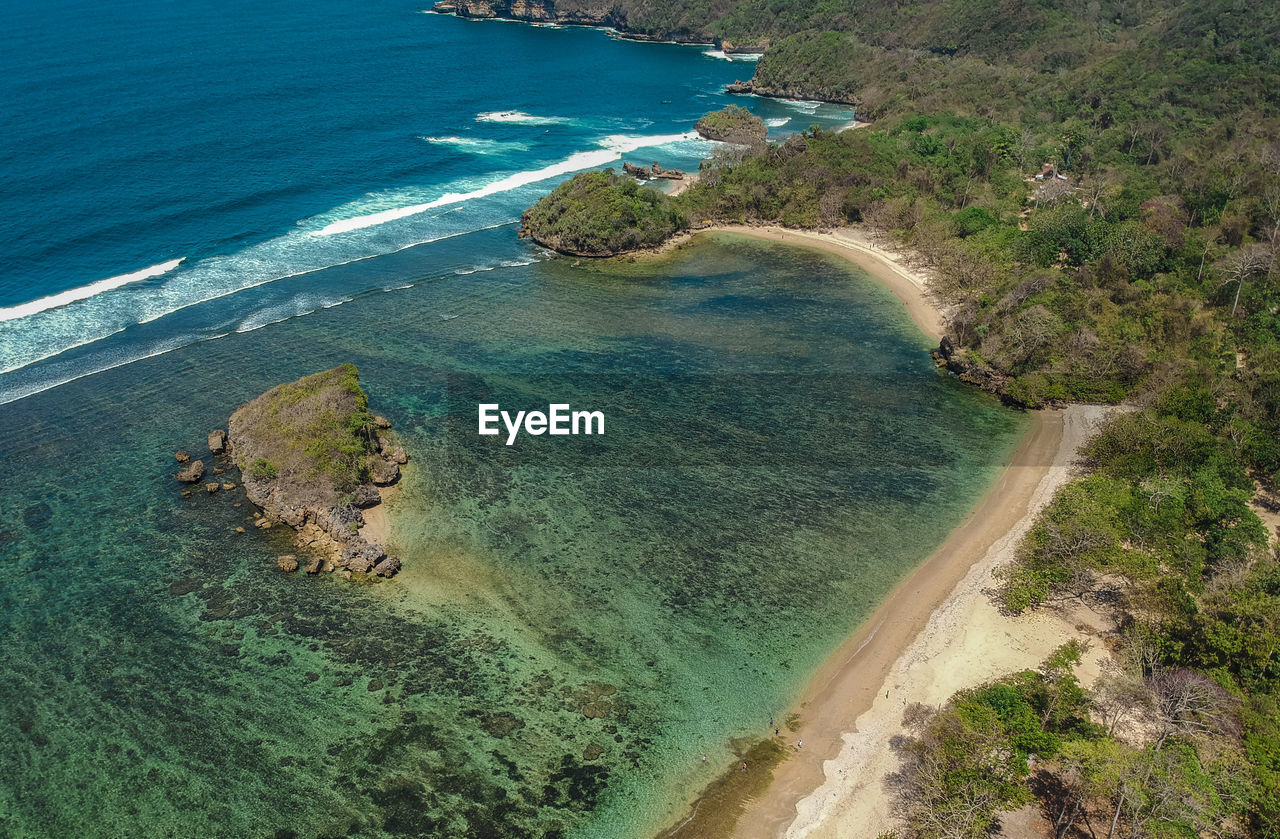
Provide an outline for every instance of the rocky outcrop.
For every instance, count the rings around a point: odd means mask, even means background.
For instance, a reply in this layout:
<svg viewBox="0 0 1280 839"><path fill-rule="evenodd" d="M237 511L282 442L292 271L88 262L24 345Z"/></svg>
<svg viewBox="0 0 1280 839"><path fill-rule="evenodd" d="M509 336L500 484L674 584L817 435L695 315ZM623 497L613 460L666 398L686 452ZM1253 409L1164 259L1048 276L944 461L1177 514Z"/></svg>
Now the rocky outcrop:
<svg viewBox="0 0 1280 839"><path fill-rule="evenodd" d="M627 162L623 162L622 166L624 173L639 180L648 180L651 176L650 170L640 166Z"/></svg>
<svg viewBox="0 0 1280 839"><path fill-rule="evenodd" d="M1018 401L1008 398L1009 377L987 364L967 358L962 348L958 347L949 337L945 336L941 339L939 347L931 353L938 365L955 374L960 380L973 385L998 396L1004 401L1016 405Z"/></svg>
<svg viewBox="0 0 1280 839"><path fill-rule="evenodd" d="M498 18L518 21L567 25L605 27L615 30L618 36L631 40L658 42L673 41L680 43L713 45L717 42L710 35L682 28L652 32L633 31L628 24L627 12L618 4L601 0L496 0L441 0L432 7L433 12L468 18Z"/></svg>
<svg viewBox="0 0 1280 839"><path fill-rule="evenodd" d="M745 108L734 105L730 105L720 110L709 113L700 118L695 125L696 132L705 139L742 145L753 145L764 141L768 131L762 119Z"/></svg>
<svg viewBox="0 0 1280 839"><path fill-rule="evenodd" d="M208 434L207 441L208 447L211 454L216 456L224 453L226 448L227 434L224 430L219 429Z"/></svg>
<svg viewBox="0 0 1280 839"><path fill-rule="evenodd" d="M190 454L185 450L178 450L175 454L175 460L179 463L188 463L190 460Z"/></svg>
<svg viewBox="0 0 1280 839"><path fill-rule="evenodd" d="M175 475L175 477L178 481L186 483L196 483L204 476L205 468L202 460L198 459L189 463L188 467Z"/></svg>
<svg viewBox="0 0 1280 839"><path fill-rule="evenodd" d="M381 494L374 486L362 485L353 494L351 504L355 507L361 509L366 509L377 505L381 503Z"/></svg>
<svg viewBox="0 0 1280 839"><path fill-rule="evenodd" d="M726 92L730 94L746 95L754 93L754 88L751 81L736 81L726 86Z"/></svg>
<svg viewBox="0 0 1280 839"><path fill-rule="evenodd" d="M345 365L271 390L232 413L227 431L209 434L210 449L219 441L241 473L241 484L249 501L262 511L254 523L261 530L280 522L296 531L295 544L310 555L303 568L308 575L341 568L390 577L401 564L380 545L370 544L360 532L366 521L361 511L382 502L376 485L387 486L400 478L400 465L410 459L402 447L394 445L387 431L392 423L370 413L354 367Z"/></svg>
<svg viewBox="0 0 1280 839"><path fill-rule="evenodd" d="M652 162L649 174L655 178L678 180L682 180L686 177L686 173L682 170L676 169L664 169L658 162Z"/></svg>

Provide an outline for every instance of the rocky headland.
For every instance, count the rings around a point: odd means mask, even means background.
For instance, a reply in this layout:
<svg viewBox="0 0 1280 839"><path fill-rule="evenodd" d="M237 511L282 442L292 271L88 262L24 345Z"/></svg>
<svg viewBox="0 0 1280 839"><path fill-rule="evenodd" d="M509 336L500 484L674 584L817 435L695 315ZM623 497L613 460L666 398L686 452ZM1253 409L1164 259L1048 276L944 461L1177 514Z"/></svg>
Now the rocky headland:
<svg viewBox="0 0 1280 839"><path fill-rule="evenodd" d="M278 566L286 572L302 567L309 573L342 570L344 575L369 574L390 578L401 569L399 558L388 555L383 545L367 540L361 530L367 524L362 511L382 503L381 487L389 487L400 479L400 466L408 462L409 454L389 438L390 421L371 413L354 365L346 364L274 388L234 410L226 431L218 430L208 436L210 454L239 470L245 497L260 510L253 523L262 530L281 523L296 531L295 545L306 554L301 561L292 555L279 557ZM204 476L204 464L181 451L175 457L188 466L174 477L192 484ZM208 492L235 486L223 484Z"/></svg>
<svg viewBox="0 0 1280 839"><path fill-rule="evenodd" d="M660 21L642 12L632 18L623 4L598 0L441 0L433 5L431 11L465 18L486 19L494 18L534 23L546 23L569 26L603 27L612 30L620 37L630 40L653 42L671 42L712 46L727 53L757 54L763 51L769 43L764 40L754 43L738 43L715 36L693 16L681 15L674 19L662 15Z"/></svg>

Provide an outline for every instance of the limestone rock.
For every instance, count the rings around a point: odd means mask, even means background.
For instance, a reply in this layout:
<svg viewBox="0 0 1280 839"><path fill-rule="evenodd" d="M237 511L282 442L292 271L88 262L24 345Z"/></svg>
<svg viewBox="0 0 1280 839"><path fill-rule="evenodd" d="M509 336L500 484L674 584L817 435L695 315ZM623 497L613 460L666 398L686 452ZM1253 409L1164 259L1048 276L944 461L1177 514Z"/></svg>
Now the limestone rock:
<svg viewBox="0 0 1280 839"><path fill-rule="evenodd" d="M320 556L314 556L309 559L305 568L305 573L312 575L319 573L322 566L323 560Z"/></svg>
<svg viewBox="0 0 1280 839"><path fill-rule="evenodd" d="M383 429L387 429L391 428L391 422L387 419L376 414L373 418L373 424L378 428Z"/></svg>
<svg viewBox="0 0 1280 839"><path fill-rule="evenodd" d="M296 571L299 567L299 563L295 555L282 555L277 557L277 565L280 570L287 573Z"/></svg>
<svg viewBox="0 0 1280 839"><path fill-rule="evenodd" d="M388 556L374 566L374 573L379 576L388 578L393 576L401 570L401 561L396 557L392 556Z"/></svg>
<svg viewBox="0 0 1280 839"><path fill-rule="evenodd" d="M374 569L376 565L386 558L385 550L379 545L366 543L362 544L352 544L344 548L339 564L351 571L362 573L367 573Z"/></svg>
<svg viewBox="0 0 1280 839"><path fill-rule="evenodd" d="M378 486L387 486L395 483L400 478L400 470L395 460L379 458L374 460L371 469L371 478L373 483Z"/></svg>
<svg viewBox="0 0 1280 839"><path fill-rule="evenodd" d="M187 468L174 475L178 481L189 483L194 483L199 481L203 476L205 471L203 461L198 460L191 461Z"/></svg>
<svg viewBox="0 0 1280 839"><path fill-rule="evenodd" d="M365 509L375 506L381 502L381 495L375 487L367 485L363 485L358 487L353 495L352 505L358 508Z"/></svg>
<svg viewBox="0 0 1280 839"><path fill-rule="evenodd" d="M204 485L204 487L207 493L213 494L219 491L220 487L219 483L215 482L209 482Z"/></svg>
<svg viewBox="0 0 1280 839"><path fill-rule="evenodd" d="M641 166L635 165L629 162L623 162L622 166L624 173L639 180L648 180L651 176L651 171Z"/></svg>
<svg viewBox="0 0 1280 839"><path fill-rule="evenodd" d="M402 465L410 461L410 457L407 451L403 447L395 446L388 455L388 456L398 464Z"/></svg>
<svg viewBox="0 0 1280 839"><path fill-rule="evenodd" d="M179 463L188 463L190 460L190 454L185 450L180 450L175 453L175 460Z"/></svg>
<svg viewBox="0 0 1280 839"><path fill-rule="evenodd" d="M223 430L219 429L210 433L207 438L208 446L211 453L215 455L219 455L225 452L227 439L227 433Z"/></svg>

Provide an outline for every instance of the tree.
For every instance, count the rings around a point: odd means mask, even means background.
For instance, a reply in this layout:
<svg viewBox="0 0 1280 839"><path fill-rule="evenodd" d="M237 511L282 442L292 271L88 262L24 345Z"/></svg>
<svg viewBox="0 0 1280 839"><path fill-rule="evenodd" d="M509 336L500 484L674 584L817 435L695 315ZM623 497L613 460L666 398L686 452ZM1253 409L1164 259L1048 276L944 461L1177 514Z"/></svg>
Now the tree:
<svg viewBox="0 0 1280 839"><path fill-rule="evenodd" d="M1237 286L1231 311L1232 318L1236 315L1242 290L1246 281L1256 276L1270 273L1276 257L1271 249L1260 245L1253 245L1234 252L1224 261L1226 279L1220 284L1225 286L1234 282Z"/></svg>

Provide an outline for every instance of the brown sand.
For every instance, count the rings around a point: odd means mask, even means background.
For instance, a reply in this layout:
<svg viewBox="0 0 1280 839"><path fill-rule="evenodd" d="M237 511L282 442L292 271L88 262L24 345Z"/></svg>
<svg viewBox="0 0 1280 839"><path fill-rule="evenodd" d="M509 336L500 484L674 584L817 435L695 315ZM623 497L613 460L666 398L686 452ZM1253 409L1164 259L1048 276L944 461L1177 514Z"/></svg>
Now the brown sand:
<svg viewBox="0 0 1280 839"><path fill-rule="evenodd" d="M399 483L391 486L378 488L383 502L375 506L362 511L365 523L360 532L364 539L371 544L378 544L389 550L390 532L387 511L387 506L392 503L399 492Z"/></svg>
<svg viewBox="0 0 1280 839"><path fill-rule="evenodd" d="M896 588L871 617L832 654L809 683L796 709L802 726L786 738L792 756L776 767L766 791L746 801L699 801L722 815L708 820L697 811L664 837L723 836L723 812L743 810L732 835L746 839L769 837L875 837L892 826L882 780L898 766L888 740L901 731L901 710L910 703L942 704L953 692L1023 668L1034 667L1066 639L1089 634L1076 628L1103 622L1092 613L1063 616L1040 613L1013 619L1001 615L984 592L993 584L992 571L1012 558L1020 540L1060 486L1070 479L1077 452L1105 417L1108 408L1078 404L1061 411L1038 412L1008 466L970 514L939 549ZM940 339L944 330L944 314L929 294L926 278L903 263L902 257L874 244L860 231L848 228L827 233L732 225L711 229L819 249L847 258L884 283L903 302L916 325L931 338ZM1079 673L1086 684L1096 675L1105 650L1096 643Z"/></svg>

